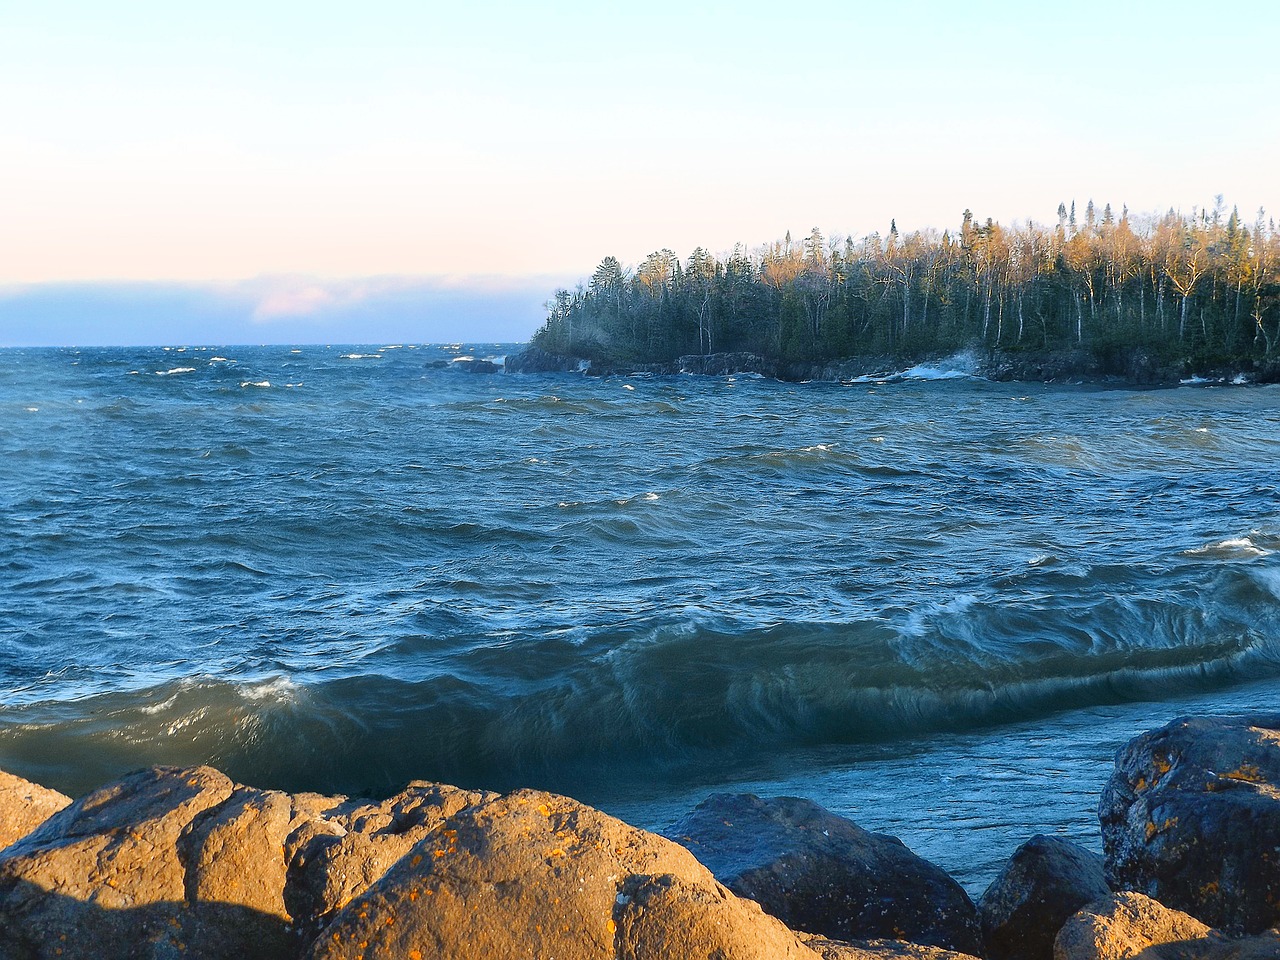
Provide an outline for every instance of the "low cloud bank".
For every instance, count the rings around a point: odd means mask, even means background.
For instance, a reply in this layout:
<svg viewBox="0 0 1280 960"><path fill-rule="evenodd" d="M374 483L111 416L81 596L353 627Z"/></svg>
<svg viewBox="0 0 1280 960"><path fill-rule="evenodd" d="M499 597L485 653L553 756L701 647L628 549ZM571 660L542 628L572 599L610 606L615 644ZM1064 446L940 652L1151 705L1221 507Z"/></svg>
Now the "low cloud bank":
<svg viewBox="0 0 1280 960"><path fill-rule="evenodd" d="M214 283L92 281L0 287L0 346L288 343L447 342L518 342L527 340L545 317L544 304L563 277L374 277L337 279L300 276L278 276Z"/></svg>

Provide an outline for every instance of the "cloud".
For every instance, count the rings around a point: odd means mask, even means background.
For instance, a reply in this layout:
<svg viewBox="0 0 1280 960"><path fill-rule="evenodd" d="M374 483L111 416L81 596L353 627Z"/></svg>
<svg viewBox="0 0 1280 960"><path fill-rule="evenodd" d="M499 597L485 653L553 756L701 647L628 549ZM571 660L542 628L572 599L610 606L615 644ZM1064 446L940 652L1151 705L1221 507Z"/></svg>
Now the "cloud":
<svg viewBox="0 0 1280 960"><path fill-rule="evenodd" d="M542 306L565 277L416 276L337 278L289 275L220 283L85 282L37 284L0 288L0 345L16 346L280 343L465 342L519 342L527 339L546 316Z"/></svg>

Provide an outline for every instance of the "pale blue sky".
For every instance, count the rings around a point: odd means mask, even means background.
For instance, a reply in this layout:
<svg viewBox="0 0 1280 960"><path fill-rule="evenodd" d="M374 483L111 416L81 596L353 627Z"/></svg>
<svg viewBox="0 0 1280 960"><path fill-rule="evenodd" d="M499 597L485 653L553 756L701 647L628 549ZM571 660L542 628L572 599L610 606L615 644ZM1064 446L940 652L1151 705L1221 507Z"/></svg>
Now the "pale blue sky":
<svg viewBox="0 0 1280 960"><path fill-rule="evenodd" d="M531 333L552 286L585 277L606 253L633 264L657 247L727 249L817 227L834 234L955 224L966 206L983 218L1051 220L1059 200L1123 203L1138 211L1207 204L1219 192L1247 213L1279 207L1279 15L1270 3L907 3L559 4L253 3L0 3L0 325L0 343L64 341L91 320L92 342L134 342L154 330L95 307L92 281L116 281L113 296L155 280L188 285L193 297L225 298L239 325L207 317L210 343L247 332L259 339L323 340L406 339L402 326L420 318L424 339L503 339ZM505 323L495 316L494 286L512 305ZM54 300L69 304L56 328L47 309Z"/></svg>

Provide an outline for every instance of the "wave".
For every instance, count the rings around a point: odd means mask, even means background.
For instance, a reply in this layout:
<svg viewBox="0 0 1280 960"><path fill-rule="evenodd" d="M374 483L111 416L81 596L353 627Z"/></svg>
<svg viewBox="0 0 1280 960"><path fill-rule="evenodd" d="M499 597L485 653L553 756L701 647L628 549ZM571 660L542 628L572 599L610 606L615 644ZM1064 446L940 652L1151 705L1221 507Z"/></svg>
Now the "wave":
<svg viewBox="0 0 1280 960"><path fill-rule="evenodd" d="M787 623L743 629L717 619L580 628L570 626L459 644L440 637L416 636L385 644L352 675L327 678L277 674L234 681L201 676L75 701L0 707L0 758L27 766L40 757L54 785L83 787L144 763L214 762L244 782L343 793L390 792L410 778L429 778L501 788L523 783L576 790L593 772L705 766L828 744L867 744L1018 721L1094 705L1156 698L1280 672L1280 649L1273 628L1278 581L1246 575L1222 584L1234 606L1262 616L1260 630L1210 616L1212 631L1191 632L1204 613L1182 611L1179 604L1116 599L1072 630L1078 611L1007 610L967 594L925 609L847 623Z"/></svg>
<svg viewBox="0 0 1280 960"><path fill-rule="evenodd" d="M842 381L849 384L884 384L909 381L980 380L980 362L975 355L968 353L960 353L944 359L917 364L900 371L859 376Z"/></svg>

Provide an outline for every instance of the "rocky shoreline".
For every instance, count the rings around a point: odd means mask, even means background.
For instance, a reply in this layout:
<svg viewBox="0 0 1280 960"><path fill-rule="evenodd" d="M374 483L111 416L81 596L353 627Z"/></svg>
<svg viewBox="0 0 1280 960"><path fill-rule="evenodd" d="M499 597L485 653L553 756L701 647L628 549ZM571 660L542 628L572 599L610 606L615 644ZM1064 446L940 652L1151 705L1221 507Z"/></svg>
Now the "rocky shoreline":
<svg viewBox="0 0 1280 960"><path fill-rule="evenodd" d="M661 836L636 828L566 797L526 789L503 795L417 781L383 802L287 793L239 785L209 767L143 769L75 801L5 773L0 778L0 958L248 958L252 960L405 960L528 957L590 960L660 958L823 958L827 960L1092 960L1280 957L1280 715L1225 718L1184 718L1133 739L1120 750L1099 807L1105 857L1055 837L1035 836L1016 851L976 905L942 869L916 856L894 837L872 834L804 799L712 795Z"/></svg>
<svg viewBox="0 0 1280 960"><path fill-rule="evenodd" d="M1138 352L1106 365L1085 350L1050 353L999 351L955 357L918 358L914 360L884 355L869 355L833 361L776 362L752 353L722 353L686 356L659 363L631 363L607 360L595 360L552 354L532 346L505 359L505 373L552 373L577 372L590 376L695 374L716 376L755 375L787 382L847 382L856 380L900 378L908 368L931 371L934 375L970 375L1000 382L1030 382L1072 384L1094 384L1140 388L1176 387L1189 380L1184 366L1165 363L1151 355ZM1267 384L1280 382L1280 363L1258 363L1245 368L1203 370L1193 382L1211 384ZM492 363L487 368L466 369L484 374L499 371Z"/></svg>

